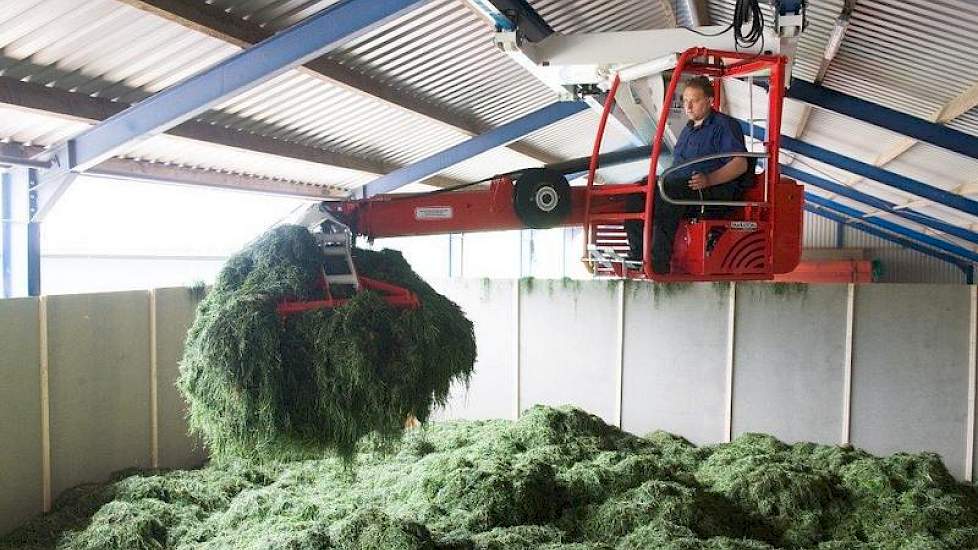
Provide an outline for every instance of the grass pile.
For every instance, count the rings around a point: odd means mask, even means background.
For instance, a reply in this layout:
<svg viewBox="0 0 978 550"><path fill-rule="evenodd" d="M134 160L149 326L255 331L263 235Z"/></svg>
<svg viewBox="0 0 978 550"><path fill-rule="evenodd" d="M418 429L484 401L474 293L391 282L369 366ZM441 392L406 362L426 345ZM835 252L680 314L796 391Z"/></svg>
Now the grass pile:
<svg viewBox="0 0 978 550"><path fill-rule="evenodd" d="M844 549L961 549L978 547L978 496L972 488L955 482L934 454L900 454L879 458L858 450L806 443L786 445L767 435L745 434L731 443L697 448L678 437L658 432L642 438L625 433L578 409L535 407L517 421L435 423L410 432L391 449L371 437L361 441L353 471L339 457L284 463L229 462L194 471L129 473L108 484L78 489L64 496L50 515L42 516L0 540L0 549L219 549L429 549L458 550L529 549L568 550L693 549L737 550L783 548Z"/></svg>
<svg viewBox="0 0 978 550"><path fill-rule="evenodd" d="M303 227L287 225L274 228L228 260L205 299L199 304L195 321L189 331L178 384L189 405L189 427L202 436L215 460L239 458L277 460L319 457L331 451L349 459L359 439L371 432L391 441L398 437L410 415L424 422L434 407L444 402L454 380L467 381L475 361L475 344L472 325L457 306L421 280L397 251L354 250L354 261L360 274L399 285L416 293L422 306L415 310L394 309L373 292L362 292L336 310L317 310L281 318L274 311L281 298L322 299L314 287L324 259L311 234Z"/></svg>

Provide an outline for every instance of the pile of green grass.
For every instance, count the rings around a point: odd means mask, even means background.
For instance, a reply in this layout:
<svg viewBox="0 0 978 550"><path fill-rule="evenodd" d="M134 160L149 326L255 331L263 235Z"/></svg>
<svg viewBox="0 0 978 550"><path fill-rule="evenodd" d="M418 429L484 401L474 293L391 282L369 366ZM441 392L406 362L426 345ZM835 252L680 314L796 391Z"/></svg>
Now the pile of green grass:
<svg viewBox="0 0 978 550"><path fill-rule="evenodd" d="M813 548L826 550L857 549L953 549L978 547L978 496L972 488L955 483L935 454L898 454L880 459L858 450L805 443L788 446L768 436L747 433L729 444L696 448L681 438L658 432L643 439L623 432L578 409L535 407L517 421L435 423L409 433L391 449L369 438L362 442L352 471L340 458L279 463L233 462L192 471L134 473L105 485L82 488L62 497L53 511L0 540L0 548L131 549L453 549L646 550Z"/></svg>
<svg viewBox="0 0 978 550"><path fill-rule="evenodd" d="M264 460L321 457L333 451L349 459L359 439L370 432L392 441L401 434L405 421L412 416L424 422L434 407L445 402L452 382L467 381L475 361L474 328L458 307L418 278L398 251L355 250L354 261L360 274L399 285L416 293L422 305L417 310L394 309L373 292L363 291L336 310L318 310L281 318L274 311L280 299L323 299L314 287L324 259L311 234L302 227L285 225L271 230L227 261L211 291L199 305L196 318L189 332L178 385L189 404L190 429L202 436L215 460L227 460L241 457Z"/></svg>

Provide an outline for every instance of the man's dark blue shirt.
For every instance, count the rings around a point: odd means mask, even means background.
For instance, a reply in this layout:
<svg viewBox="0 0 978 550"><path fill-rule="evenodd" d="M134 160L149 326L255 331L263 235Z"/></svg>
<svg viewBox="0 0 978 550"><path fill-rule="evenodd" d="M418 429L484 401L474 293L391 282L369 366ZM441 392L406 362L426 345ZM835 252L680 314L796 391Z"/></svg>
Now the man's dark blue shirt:
<svg viewBox="0 0 978 550"><path fill-rule="evenodd" d="M673 161L674 165L703 156L716 153L737 152L746 152L745 139L738 122L730 116L712 110L701 125L696 127L693 122L689 121L679 136L673 155ZM720 168L731 159L727 157L701 162L673 173L671 177L690 178L695 171L705 174L710 173ZM742 177L734 181L743 181Z"/></svg>

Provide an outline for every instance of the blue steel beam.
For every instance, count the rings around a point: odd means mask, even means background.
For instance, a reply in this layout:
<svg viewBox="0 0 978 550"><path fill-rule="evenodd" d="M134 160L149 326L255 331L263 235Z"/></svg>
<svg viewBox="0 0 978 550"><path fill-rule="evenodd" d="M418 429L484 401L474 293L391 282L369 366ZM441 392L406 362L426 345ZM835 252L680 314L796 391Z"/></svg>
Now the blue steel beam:
<svg viewBox="0 0 978 550"><path fill-rule="evenodd" d="M781 139L781 148L785 149L884 184L963 212L978 216L978 202L962 196L851 158L782 134ZM765 128L754 125L754 138L765 140ZM745 121L739 121L745 135L750 135L750 127Z"/></svg>
<svg viewBox="0 0 978 550"><path fill-rule="evenodd" d="M812 83L797 78L792 80L791 85L787 92L787 97L794 99L899 133L923 142L953 151L978 160L978 137L932 122L922 119Z"/></svg>
<svg viewBox="0 0 978 550"><path fill-rule="evenodd" d="M588 108L584 102L557 102L477 136L369 182L354 192L355 198L368 198L378 194L390 192L411 183L420 181L436 174L449 167L499 146L505 145L537 130Z"/></svg>
<svg viewBox="0 0 978 550"><path fill-rule="evenodd" d="M173 127L220 103L278 75L291 68L310 61L341 44L366 32L418 6L428 0L345 0L326 9L275 35L224 60L212 67L162 91L81 133L67 142L69 170L82 172L139 140Z"/></svg>
<svg viewBox="0 0 978 550"><path fill-rule="evenodd" d="M860 221L852 220L831 210L806 203L805 210L835 222L846 225L909 249L914 250L949 263L963 270L967 275L967 268L972 266L955 257L929 248L905 238L891 234Z"/></svg>
<svg viewBox="0 0 978 550"><path fill-rule="evenodd" d="M885 220L873 218L864 218L864 212L818 196L811 193L805 192L805 202L833 210L849 218L862 219L862 223L867 224L914 241L918 243L973 262L978 262L978 254L966 248L920 232L896 223Z"/></svg>
<svg viewBox="0 0 978 550"><path fill-rule="evenodd" d="M27 223L27 248L26 253L28 296L41 296L41 223L34 221ZM27 171L29 188L35 188L38 183L38 170L30 167ZM29 214L33 215L37 211L36 193L29 193Z"/></svg>
<svg viewBox="0 0 978 550"><path fill-rule="evenodd" d="M781 173L784 175L869 206L895 215L956 237L978 244L978 233L943 221L911 209L898 209L894 204L874 196L866 194L852 188L812 174L787 165L781 165Z"/></svg>

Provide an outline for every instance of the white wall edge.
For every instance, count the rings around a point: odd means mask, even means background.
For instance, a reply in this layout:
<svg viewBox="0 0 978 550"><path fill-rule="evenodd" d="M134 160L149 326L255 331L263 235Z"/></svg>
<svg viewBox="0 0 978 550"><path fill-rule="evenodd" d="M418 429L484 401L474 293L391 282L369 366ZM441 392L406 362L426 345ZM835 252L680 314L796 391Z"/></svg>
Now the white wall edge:
<svg viewBox="0 0 978 550"><path fill-rule="evenodd" d="M41 438L42 498L42 509L45 513L51 511L52 499L52 480L50 422L49 364L48 359L48 300L46 296L40 296L38 304L39 350L40 354L39 368L40 372L41 408Z"/></svg>
<svg viewBox="0 0 978 550"><path fill-rule="evenodd" d="M625 331L625 306L626 280L622 279L618 283L618 305L616 361L616 406L615 413L616 423L619 428L622 428L623 422L623 402Z"/></svg>
<svg viewBox="0 0 978 550"><path fill-rule="evenodd" d="M855 284L850 282L847 286L846 325L844 348L844 366L842 416L842 423L841 444L848 445L851 441L851 410L852 388L853 348Z"/></svg>
<svg viewBox="0 0 978 550"><path fill-rule="evenodd" d="M733 424L734 384L735 341L736 335L735 323L736 315L736 293L737 287L736 282L731 282L729 289L727 346L726 363L726 389L725 422L724 442L730 442L733 437Z"/></svg>
<svg viewBox="0 0 978 550"><path fill-rule="evenodd" d="M520 416L521 398L520 394L521 384L521 355L520 351L521 343L521 288L520 279L514 280L513 301L513 314L514 318L513 325L513 345L514 381L514 407L513 416L514 420L518 420Z"/></svg>
<svg viewBox="0 0 978 550"><path fill-rule="evenodd" d="M150 391L150 462L152 468L159 468L159 410L158 387L158 341L157 318L157 292L152 288L148 293L149 301L149 353L150 367L149 371Z"/></svg>
<svg viewBox="0 0 978 550"><path fill-rule="evenodd" d="M969 290L970 300L968 375L968 403L966 429L966 441L964 479L969 482L973 481L974 469L975 434L976 422L976 378L978 378L978 366L976 362L978 355L976 351L976 341L978 341L978 286L972 285Z"/></svg>

